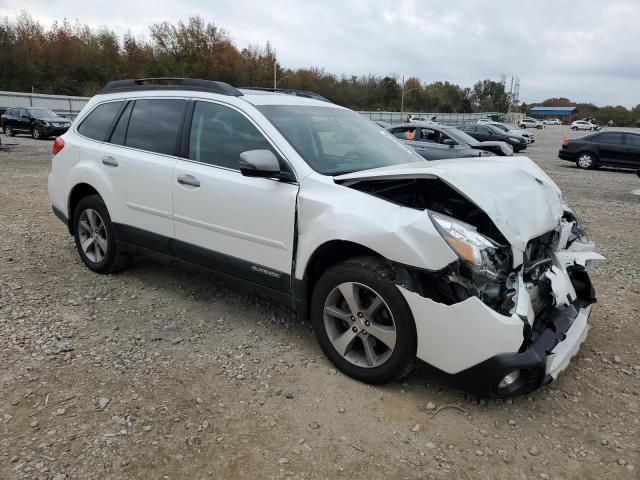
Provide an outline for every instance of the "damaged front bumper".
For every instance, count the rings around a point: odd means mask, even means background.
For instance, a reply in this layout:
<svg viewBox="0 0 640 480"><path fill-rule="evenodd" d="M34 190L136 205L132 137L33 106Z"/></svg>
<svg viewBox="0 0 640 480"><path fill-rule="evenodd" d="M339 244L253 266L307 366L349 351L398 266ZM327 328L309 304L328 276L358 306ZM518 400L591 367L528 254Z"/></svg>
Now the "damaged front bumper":
<svg viewBox="0 0 640 480"><path fill-rule="evenodd" d="M549 252L550 263L542 275L548 288L547 294L552 298L550 305L542 310L538 304L541 291L526 279L522 268L518 273L515 305L510 315L501 314L475 297L450 305L434 301L404 287L399 287L413 312L418 336L417 357L450 375L452 380L468 392L478 397L504 398L528 393L551 382L565 369L586 338L589 330L588 319L596 296L587 272L594 262L604 258L592 250L594 244L575 242L571 248Z"/></svg>

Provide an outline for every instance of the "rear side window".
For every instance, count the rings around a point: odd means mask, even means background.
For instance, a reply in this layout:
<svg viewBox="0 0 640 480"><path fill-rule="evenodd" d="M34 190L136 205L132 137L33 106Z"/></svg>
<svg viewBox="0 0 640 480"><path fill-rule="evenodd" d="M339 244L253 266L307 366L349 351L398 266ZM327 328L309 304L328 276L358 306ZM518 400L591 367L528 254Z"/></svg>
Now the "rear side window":
<svg viewBox="0 0 640 480"><path fill-rule="evenodd" d="M601 134L600 139L599 137L600 142L604 143L613 144L621 144L622 142L622 133L604 133L606 134Z"/></svg>
<svg viewBox="0 0 640 480"><path fill-rule="evenodd" d="M122 102L112 102L99 105L84 119L78 128L78 133L86 137L99 141L104 141L113 122L122 105Z"/></svg>
<svg viewBox="0 0 640 480"><path fill-rule="evenodd" d="M640 146L640 135L632 134L626 134L626 143L629 145L636 146Z"/></svg>
<svg viewBox="0 0 640 480"><path fill-rule="evenodd" d="M169 99L150 99L146 100L137 100L133 106L126 135L125 145L132 147L163 154L174 155L176 151L176 142L181 121L186 104L185 100Z"/></svg>
<svg viewBox="0 0 640 480"><path fill-rule="evenodd" d="M208 164L239 170L239 157L241 152L257 149L267 149L273 151L271 145L255 126L243 115L235 110L218 104L207 102L197 102L194 111L190 135L189 152L189 159Z"/></svg>

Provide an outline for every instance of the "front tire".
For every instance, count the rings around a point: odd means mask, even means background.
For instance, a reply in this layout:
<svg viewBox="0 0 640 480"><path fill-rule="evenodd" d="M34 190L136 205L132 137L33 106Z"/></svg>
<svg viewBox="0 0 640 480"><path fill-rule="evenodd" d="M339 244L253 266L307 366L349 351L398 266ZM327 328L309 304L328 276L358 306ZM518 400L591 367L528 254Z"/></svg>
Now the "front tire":
<svg viewBox="0 0 640 480"><path fill-rule="evenodd" d="M74 212L72 226L77 250L84 264L93 271L100 274L108 274L121 270L129 264L129 255L121 251L116 241L116 235L106 206L100 195L90 195L80 200Z"/></svg>
<svg viewBox="0 0 640 480"><path fill-rule="evenodd" d="M33 127L32 130L32 138L38 140L43 138L43 135L41 130L40 127Z"/></svg>
<svg viewBox="0 0 640 480"><path fill-rule="evenodd" d="M413 315L406 301L393 281L394 277L393 271L381 260L374 257L357 257L334 266L327 270L316 283L311 300L311 320L316 337L323 351L340 371L358 380L372 384L384 384L408 375L412 370L416 355L417 339Z"/></svg>
<svg viewBox="0 0 640 480"><path fill-rule="evenodd" d="M581 152L576 159L576 163L577 167L582 169L589 170L596 168L597 164L597 160L595 155L590 152Z"/></svg>

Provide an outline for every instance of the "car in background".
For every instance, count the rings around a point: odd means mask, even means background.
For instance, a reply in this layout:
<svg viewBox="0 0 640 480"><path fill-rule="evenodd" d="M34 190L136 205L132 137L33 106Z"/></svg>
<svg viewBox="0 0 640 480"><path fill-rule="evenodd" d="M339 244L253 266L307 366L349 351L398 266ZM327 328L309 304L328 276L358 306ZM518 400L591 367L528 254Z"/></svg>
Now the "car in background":
<svg viewBox="0 0 640 480"><path fill-rule="evenodd" d="M524 117L519 121L518 126L521 128L535 128L540 129L544 128L544 124L540 121L536 119L529 117Z"/></svg>
<svg viewBox="0 0 640 480"><path fill-rule="evenodd" d="M541 122L545 125L562 125L562 123L559 118L558 120L557 118L555 119L546 119Z"/></svg>
<svg viewBox="0 0 640 480"><path fill-rule="evenodd" d="M573 122L572 121L570 128L575 131L582 130L587 130L592 131L599 130L602 128L594 124L589 121L582 120L578 120Z"/></svg>
<svg viewBox="0 0 640 480"><path fill-rule="evenodd" d="M0 125L6 136L13 136L17 133L30 133L34 139L42 139L53 136L58 136L63 134L68 130L72 122L68 119L60 116L49 109L38 107L25 107L21 108L11 108L6 110L4 114L0 117Z"/></svg>
<svg viewBox="0 0 640 480"><path fill-rule="evenodd" d="M640 168L640 133L617 131L606 131L596 133L575 139L565 138L558 153L559 159L575 162L580 169L592 169L602 166L611 166L636 169Z"/></svg>
<svg viewBox="0 0 640 480"><path fill-rule="evenodd" d="M413 148L426 160L435 160L455 158L485 157L494 155L507 156L513 155L513 149L507 144L503 142L480 142L454 127L423 123L417 124L416 123L395 125L387 129L391 134Z"/></svg>
<svg viewBox="0 0 640 480"><path fill-rule="evenodd" d="M436 120L437 116L428 117L426 116L421 115L417 115L415 116L409 116L409 122L412 123L425 123L430 124L437 125L439 124Z"/></svg>
<svg viewBox="0 0 640 480"><path fill-rule="evenodd" d="M490 121L481 123L478 120L478 124L485 124L492 125L500 129L505 132L515 135L519 135L525 138L528 143L534 143L536 138L534 133L526 130L516 128L511 125L499 122Z"/></svg>
<svg viewBox="0 0 640 480"><path fill-rule="evenodd" d="M527 141L522 136L506 132L495 126L488 124L481 125L479 124L465 124L461 130L477 140L482 142L489 141L497 141L504 142L511 146L515 153L527 148Z"/></svg>

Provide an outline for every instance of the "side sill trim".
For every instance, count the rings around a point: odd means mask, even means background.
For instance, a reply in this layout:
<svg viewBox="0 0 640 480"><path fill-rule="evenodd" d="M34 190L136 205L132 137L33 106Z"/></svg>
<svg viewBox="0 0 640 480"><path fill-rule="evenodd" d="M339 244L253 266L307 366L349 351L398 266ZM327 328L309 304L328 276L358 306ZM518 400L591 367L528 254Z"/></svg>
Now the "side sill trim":
<svg viewBox="0 0 640 480"><path fill-rule="evenodd" d="M62 211L54 206L52 206L52 210L56 217L62 221L65 225L69 226L69 223L67 218Z"/></svg>
<svg viewBox="0 0 640 480"><path fill-rule="evenodd" d="M191 244L124 224L114 223L117 239L121 242L144 248L200 266L210 270L280 292L292 296L292 291L289 273L280 272L268 267L250 262L239 258Z"/></svg>

